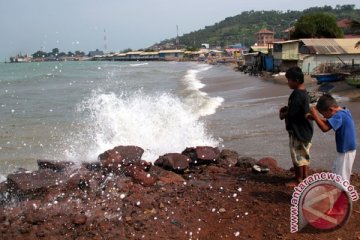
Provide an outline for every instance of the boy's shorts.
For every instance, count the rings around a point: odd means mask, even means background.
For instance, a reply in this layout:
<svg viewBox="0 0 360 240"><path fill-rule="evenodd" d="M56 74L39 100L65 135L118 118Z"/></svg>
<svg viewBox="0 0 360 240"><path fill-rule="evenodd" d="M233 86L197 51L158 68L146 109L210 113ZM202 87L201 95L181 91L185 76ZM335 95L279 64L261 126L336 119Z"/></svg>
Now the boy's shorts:
<svg viewBox="0 0 360 240"><path fill-rule="evenodd" d="M310 154L311 142L304 142L298 139L292 134L290 134L289 137L289 141L290 153L294 166L300 167L302 166L306 166L310 164Z"/></svg>
<svg viewBox="0 0 360 240"><path fill-rule="evenodd" d="M336 161L334 163L332 169L332 171L338 175L340 175L343 179L344 180L350 181L351 174L352 170L352 168L355 158L356 154L356 150L352 150L344 153L337 153Z"/></svg>

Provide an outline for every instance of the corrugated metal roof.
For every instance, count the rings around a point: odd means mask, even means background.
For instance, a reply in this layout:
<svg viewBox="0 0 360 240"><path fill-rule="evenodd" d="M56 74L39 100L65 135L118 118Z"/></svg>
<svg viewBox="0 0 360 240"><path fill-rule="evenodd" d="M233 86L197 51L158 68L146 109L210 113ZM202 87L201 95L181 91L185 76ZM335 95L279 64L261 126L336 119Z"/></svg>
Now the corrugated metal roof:
<svg viewBox="0 0 360 240"><path fill-rule="evenodd" d="M251 46L250 49L255 52L260 52L266 54L268 53L268 47L266 46Z"/></svg>
<svg viewBox="0 0 360 240"><path fill-rule="evenodd" d="M139 54L143 56L146 55L157 55L160 53L158 52L143 52Z"/></svg>
<svg viewBox="0 0 360 240"><path fill-rule="evenodd" d="M269 30L265 28L263 29L262 29L255 34L265 34L263 33L268 34L274 34L274 32Z"/></svg>
<svg viewBox="0 0 360 240"><path fill-rule="evenodd" d="M322 39L300 39L310 51L310 53L317 54L360 54L360 50L359 48L355 48L355 44L359 41L360 41L360 38L342 39L332 39L324 38Z"/></svg>
<svg viewBox="0 0 360 240"><path fill-rule="evenodd" d="M335 40L347 53L352 54L359 54L360 52L360 48L357 48L355 47L356 43L360 41L360 38L349 38L347 39L335 39Z"/></svg>
<svg viewBox="0 0 360 240"><path fill-rule="evenodd" d="M140 55L138 54L142 53L142 51L131 51L133 52L128 52L125 54L130 55Z"/></svg>
<svg viewBox="0 0 360 240"><path fill-rule="evenodd" d="M179 50L176 49L172 50L162 50L158 52L160 53L182 53L185 51L183 50Z"/></svg>

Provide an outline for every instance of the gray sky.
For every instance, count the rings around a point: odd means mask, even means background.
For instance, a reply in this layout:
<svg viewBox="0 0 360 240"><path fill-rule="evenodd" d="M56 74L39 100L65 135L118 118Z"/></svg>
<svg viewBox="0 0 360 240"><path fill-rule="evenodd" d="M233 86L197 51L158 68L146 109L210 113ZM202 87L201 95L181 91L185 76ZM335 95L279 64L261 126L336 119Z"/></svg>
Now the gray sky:
<svg viewBox="0 0 360 240"><path fill-rule="evenodd" d="M209 26L226 18L237 15L244 11L257 10L301 10L311 7L329 5L333 7L337 5L354 4L356 8L360 7L359 0L281 0L268 1L264 0L253 0L249 1L239 0L184 0L178 1L162 0L36 0L0 0L0 62L18 53L27 53L31 54L38 50L49 52L56 47L65 52L79 50L86 52L97 49L104 50L104 28L106 30L107 51L118 51L128 48L136 49L148 47L162 40L176 36L176 28L178 24L180 35Z"/></svg>

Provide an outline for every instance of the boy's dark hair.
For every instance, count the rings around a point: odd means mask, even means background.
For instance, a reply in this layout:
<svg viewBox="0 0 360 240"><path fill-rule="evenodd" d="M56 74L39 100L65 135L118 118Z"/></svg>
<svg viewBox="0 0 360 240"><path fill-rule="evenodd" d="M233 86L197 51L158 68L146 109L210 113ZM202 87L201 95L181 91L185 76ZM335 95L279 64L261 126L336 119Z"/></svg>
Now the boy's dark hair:
<svg viewBox="0 0 360 240"><path fill-rule="evenodd" d="M323 94L318 100L316 107L320 112L324 112L330 109L330 107L337 107L338 105L336 100L329 94Z"/></svg>
<svg viewBox="0 0 360 240"><path fill-rule="evenodd" d="M300 68L296 66L297 67L292 67L287 70L285 76L288 79L294 80L301 84L304 83L304 75L301 69L302 68Z"/></svg>

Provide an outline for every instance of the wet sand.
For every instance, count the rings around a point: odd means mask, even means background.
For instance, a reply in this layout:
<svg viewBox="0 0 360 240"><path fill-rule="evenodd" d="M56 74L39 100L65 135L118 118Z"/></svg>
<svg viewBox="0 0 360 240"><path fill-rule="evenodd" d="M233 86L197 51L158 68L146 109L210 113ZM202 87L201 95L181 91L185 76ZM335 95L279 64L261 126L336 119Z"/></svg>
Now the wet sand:
<svg viewBox="0 0 360 240"><path fill-rule="evenodd" d="M266 156L271 156L277 159L282 167L288 168L292 166L288 146L288 137L285 127L285 123L278 118L278 109L287 104L287 99L291 92L286 83L285 77L279 77L275 79L249 76L225 66L215 66L211 71L213 75L205 76L202 82L206 84L203 90L213 96L219 96L225 98L224 102L214 115L208 116L206 120L210 130L215 136L223 139L221 147L237 150L240 155L250 156L256 158L260 158ZM311 167L330 170L336 155L335 140L334 132L323 133L314 123L315 130L312 142L313 144L311 151ZM341 106L345 106L351 110L357 128L357 138L359 144L360 130L360 90L346 85L345 81L334 83L335 88L331 90ZM309 91L316 91L319 87L314 79L307 75L306 80L306 86ZM358 153L355 161L353 170L360 173L360 153Z"/></svg>

